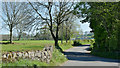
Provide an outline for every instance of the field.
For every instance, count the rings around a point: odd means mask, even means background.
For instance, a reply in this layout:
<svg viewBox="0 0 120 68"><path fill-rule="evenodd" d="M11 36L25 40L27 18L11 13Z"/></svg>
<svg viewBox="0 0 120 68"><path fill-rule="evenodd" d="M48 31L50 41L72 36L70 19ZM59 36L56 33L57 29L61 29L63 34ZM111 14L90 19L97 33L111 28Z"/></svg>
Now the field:
<svg viewBox="0 0 120 68"><path fill-rule="evenodd" d="M54 41L52 40L24 40L20 41L14 41L13 40L14 44L2 44L2 52L11 51L18 51L31 50L42 50L45 46L54 45ZM65 43L65 40L62 45L60 41L59 42L59 46L64 50L71 48L73 43L71 40L71 42ZM5 41L4 41L2 42L7 42Z"/></svg>
<svg viewBox="0 0 120 68"><path fill-rule="evenodd" d="M50 40L49 41L45 40L23 40L21 41L14 41L13 40L14 44L3 44L2 47L2 52L9 51L20 51L23 50L21 51L28 50L41 50L45 47L43 46L54 45L54 41Z"/></svg>

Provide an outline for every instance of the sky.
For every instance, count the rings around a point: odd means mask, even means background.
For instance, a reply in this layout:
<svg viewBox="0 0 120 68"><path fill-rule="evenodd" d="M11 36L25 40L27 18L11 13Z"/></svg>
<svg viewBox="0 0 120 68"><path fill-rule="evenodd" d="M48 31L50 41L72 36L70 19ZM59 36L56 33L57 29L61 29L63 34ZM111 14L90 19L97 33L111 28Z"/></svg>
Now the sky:
<svg viewBox="0 0 120 68"><path fill-rule="evenodd" d="M88 23L83 23L85 24L80 23L82 31L85 32L85 31L89 31L93 30L89 27L90 23L86 22Z"/></svg>
<svg viewBox="0 0 120 68"><path fill-rule="evenodd" d="M84 33L86 31L90 31L93 30L89 27L90 23L86 22L88 23L82 23L78 20L80 19L76 20L76 23L77 21L80 25L80 27ZM3 23L1 19L0 20L0 34L9 34L9 33L8 29L4 28L1 27L7 27L2 25ZM1 28L2 28L2 29L1 30ZM14 34L14 33L13 32L13 34Z"/></svg>
<svg viewBox="0 0 120 68"><path fill-rule="evenodd" d="M83 32L87 31L91 31L91 28L89 27L90 23L82 23L78 21ZM0 34L9 34L9 31L6 29L2 29L2 32L0 29ZM0 26L1 28L1 23Z"/></svg>
<svg viewBox="0 0 120 68"><path fill-rule="evenodd" d="M78 22L80 25L80 27L84 33L86 31L91 31L91 28L89 27L90 23L81 23L79 19L77 19L76 22ZM9 31L8 30L4 28L5 29L1 29L1 27L7 27L2 25L3 23L1 19L0 20L0 34L9 34ZM0 16L2 11L1 10L1 1L0 4ZM14 33L13 32L13 34L14 34Z"/></svg>
<svg viewBox="0 0 120 68"><path fill-rule="evenodd" d="M76 20L76 23L77 21L80 25L80 27L84 33L86 31L90 31L93 30L89 27L90 23L86 22L87 23L82 23L78 20L80 19ZM6 27L1 24L3 23L1 19L0 20L0 34L9 34L9 33L8 29L4 28L1 29L1 27ZM14 34L14 33L13 32L13 34Z"/></svg>

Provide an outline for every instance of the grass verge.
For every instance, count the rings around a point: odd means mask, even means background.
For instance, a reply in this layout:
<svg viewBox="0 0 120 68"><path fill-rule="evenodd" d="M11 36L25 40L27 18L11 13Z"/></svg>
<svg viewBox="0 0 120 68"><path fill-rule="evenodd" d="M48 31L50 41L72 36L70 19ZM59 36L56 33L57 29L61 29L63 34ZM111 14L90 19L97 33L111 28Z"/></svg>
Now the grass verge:
<svg viewBox="0 0 120 68"><path fill-rule="evenodd" d="M110 52L95 52L91 51L91 54L95 56L103 57L106 58L117 59L118 60L119 59L120 61L120 53Z"/></svg>
<svg viewBox="0 0 120 68"><path fill-rule="evenodd" d="M73 45L72 47L73 41L66 43L64 42L63 44L59 43L59 45L62 49L63 51L73 47Z"/></svg>

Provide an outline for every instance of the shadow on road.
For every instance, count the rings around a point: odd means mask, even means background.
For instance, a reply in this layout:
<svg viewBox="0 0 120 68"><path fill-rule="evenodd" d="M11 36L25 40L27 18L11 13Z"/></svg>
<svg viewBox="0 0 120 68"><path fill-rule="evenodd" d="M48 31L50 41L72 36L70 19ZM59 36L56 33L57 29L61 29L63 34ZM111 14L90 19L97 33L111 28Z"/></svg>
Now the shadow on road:
<svg viewBox="0 0 120 68"><path fill-rule="evenodd" d="M107 59L107 58L98 57L90 55L90 53L84 52L77 52L71 51L73 52L63 52L64 54L64 56L65 54L68 59L69 60L82 61L87 61L85 62L90 61L98 61L109 62L113 62L120 63L120 60ZM89 45L84 45L84 46L88 46ZM82 47L80 46L75 46L78 47ZM81 46L83 47L83 45ZM85 48L84 50L86 50Z"/></svg>
<svg viewBox="0 0 120 68"><path fill-rule="evenodd" d="M84 45L74 46L72 47L79 47L90 46L90 44L88 44Z"/></svg>
<svg viewBox="0 0 120 68"><path fill-rule="evenodd" d="M85 44L87 45L79 45L82 46L90 46L90 44Z"/></svg>
<svg viewBox="0 0 120 68"><path fill-rule="evenodd" d="M64 52L63 51L64 55L71 56L81 56L90 55L90 53L86 53L78 52Z"/></svg>

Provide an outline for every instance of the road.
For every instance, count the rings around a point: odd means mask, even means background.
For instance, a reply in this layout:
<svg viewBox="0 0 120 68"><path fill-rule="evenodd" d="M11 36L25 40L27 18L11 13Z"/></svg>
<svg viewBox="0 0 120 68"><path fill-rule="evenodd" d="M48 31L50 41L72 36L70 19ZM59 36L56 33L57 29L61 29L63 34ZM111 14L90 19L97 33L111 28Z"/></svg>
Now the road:
<svg viewBox="0 0 120 68"><path fill-rule="evenodd" d="M88 46L76 46L78 47L74 47L69 49L65 51L64 52L65 55L68 59L68 61L61 65L64 66L116 66L120 65L120 63L119 65L120 60L109 59L100 57L93 56L89 54L91 52L86 50L86 49L90 47Z"/></svg>

